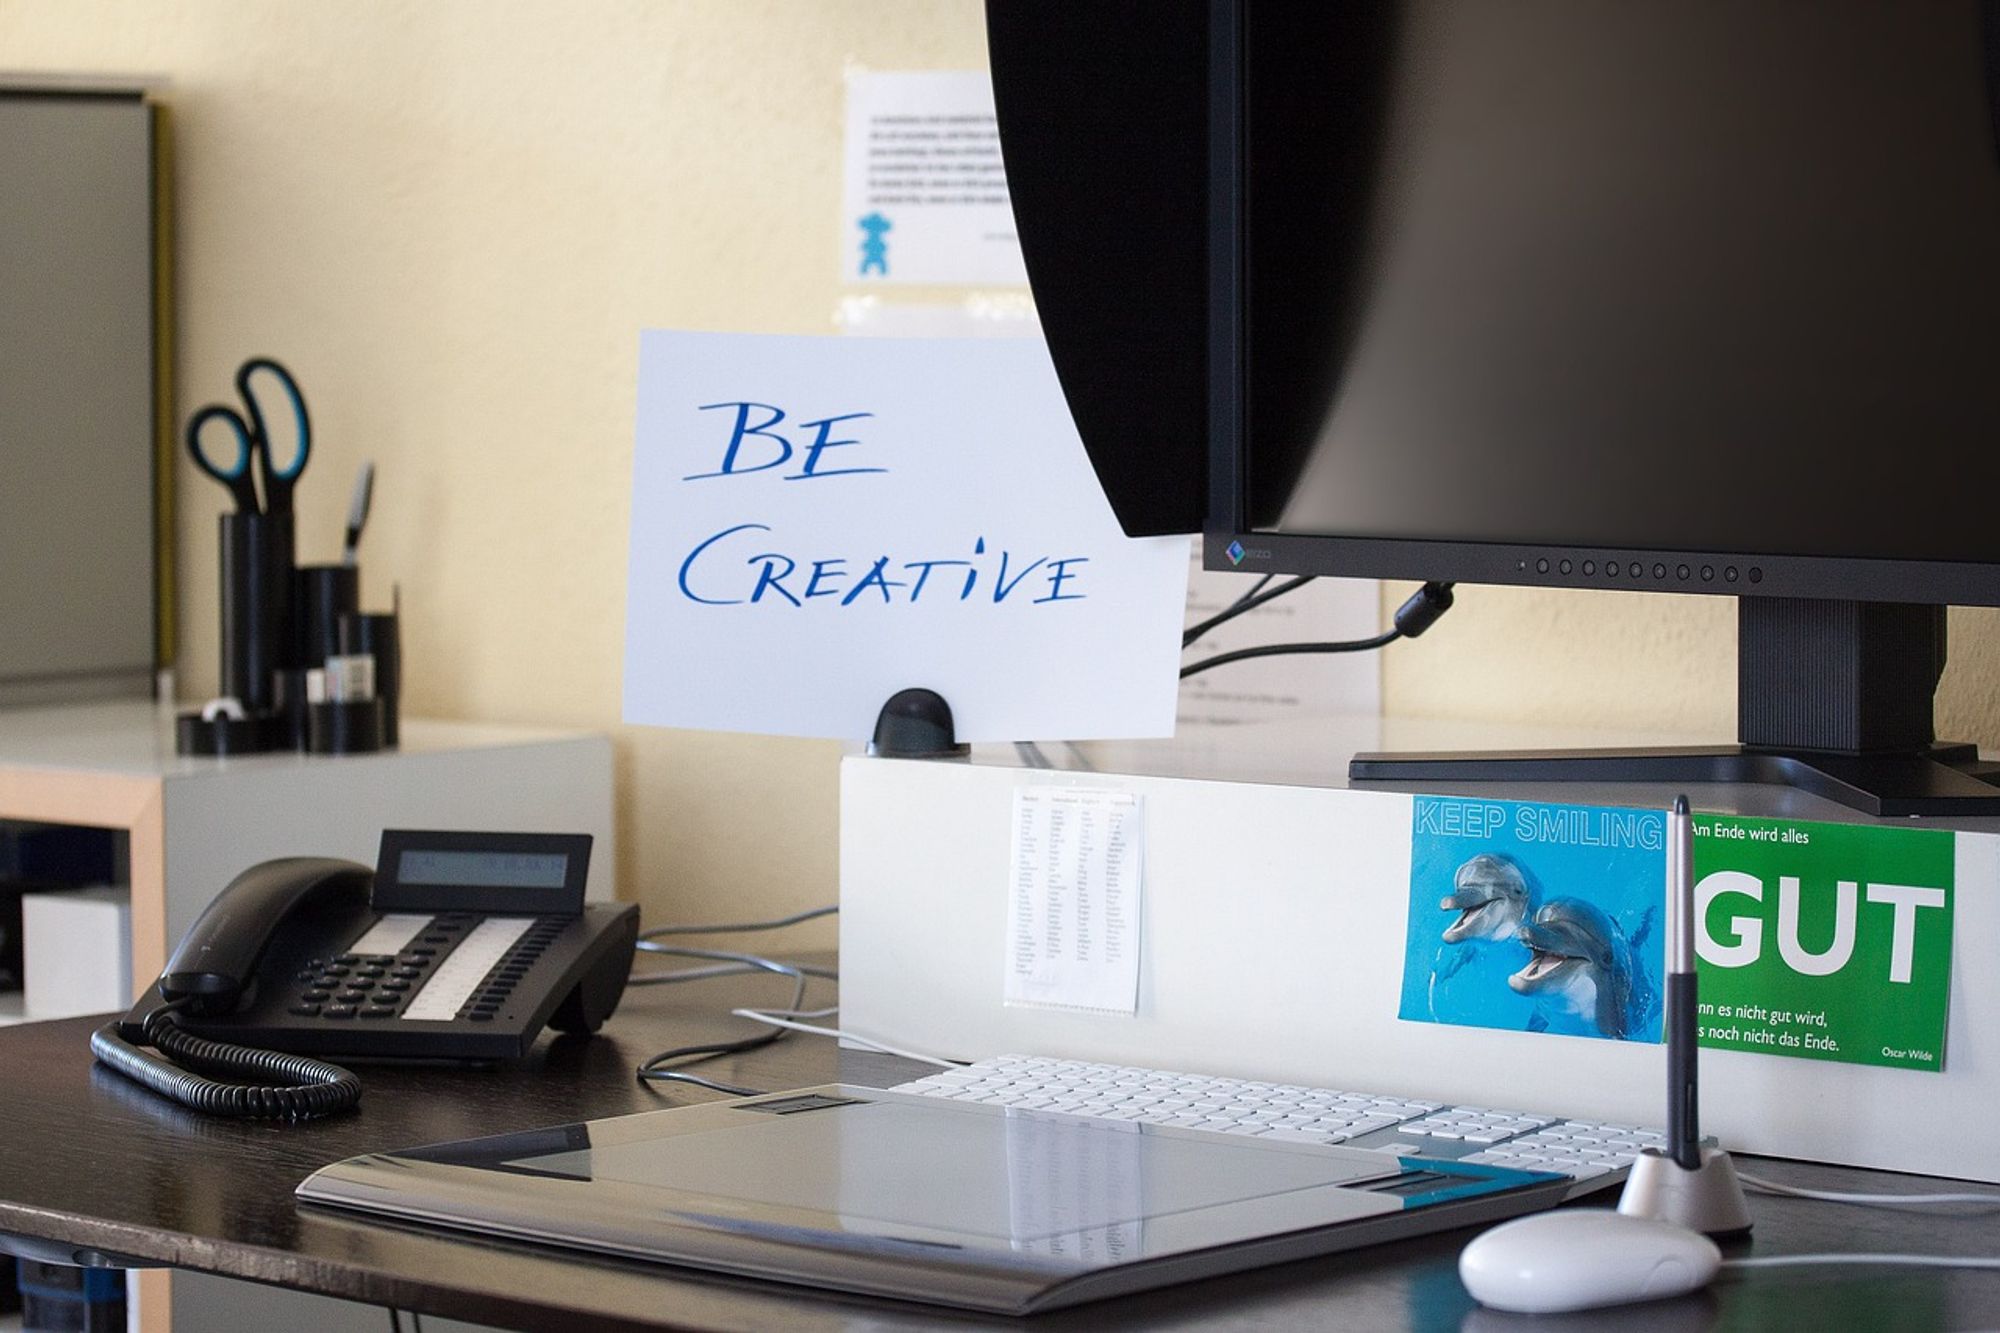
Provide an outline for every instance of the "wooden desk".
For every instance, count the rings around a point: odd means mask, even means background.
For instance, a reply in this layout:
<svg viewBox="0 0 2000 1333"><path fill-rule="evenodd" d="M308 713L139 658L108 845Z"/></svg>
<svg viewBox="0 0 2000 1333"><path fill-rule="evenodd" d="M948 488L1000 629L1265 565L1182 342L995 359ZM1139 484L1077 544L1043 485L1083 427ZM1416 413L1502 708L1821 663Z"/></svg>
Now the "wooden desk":
<svg viewBox="0 0 2000 1333"><path fill-rule="evenodd" d="M0 1034L0 1230L321 1294L497 1325L534 1328L905 1329L1015 1322L759 1284L360 1221L296 1205L292 1189L316 1167L358 1153L642 1110L713 1096L694 1087L652 1090L633 1079L634 1064L665 1046L747 1029L723 1015L729 1003L774 1002L780 984L764 977L635 990L599 1039L546 1041L523 1066L493 1070L363 1068L367 1091L358 1114L301 1126L235 1124L196 1118L91 1065L86 1042L94 1020L22 1025ZM1461 1232L1185 1286L1028 1320L1048 1330L1135 1326L1182 1329L1519 1327L1522 1322L1479 1312L1456 1280L1455 1257L1469 1234ZM1732 1278L1700 1296L1562 1321L1562 1327L1964 1327L1990 1324L2000 1305L2000 1272L1800 1270ZM1951 1218L1783 1199L1754 1198L1755 1252L1902 1250L2000 1255L2000 1211L1970 1212ZM801 1037L707 1067L715 1076L768 1090L833 1079L883 1086L920 1070L901 1060L837 1050L829 1040ZM1870 1190L1924 1188L1913 1178L1764 1161L1751 1168L1805 1185ZM1921 1107L1912 1107L1912 1133L1954 1132L1921 1123Z"/></svg>

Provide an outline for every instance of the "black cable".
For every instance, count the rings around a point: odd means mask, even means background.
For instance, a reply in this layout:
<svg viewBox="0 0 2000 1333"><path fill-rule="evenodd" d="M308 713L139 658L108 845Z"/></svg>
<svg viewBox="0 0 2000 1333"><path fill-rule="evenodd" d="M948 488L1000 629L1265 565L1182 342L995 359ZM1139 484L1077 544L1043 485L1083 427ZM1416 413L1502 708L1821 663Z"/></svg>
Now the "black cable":
<svg viewBox="0 0 2000 1333"><path fill-rule="evenodd" d="M403 1333L401 1319L399 1310L394 1307L389 1307L388 1312L392 1333Z"/></svg>
<svg viewBox="0 0 2000 1333"><path fill-rule="evenodd" d="M736 1096L761 1095L761 1090L733 1085L663 1065L684 1060L698 1063L724 1055L739 1054L773 1044L787 1035L787 1029L770 1027L765 1031L746 1038L674 1047L650 1057L637 1067L636 1076L643 1082L684 1082ZM790 1010L802 1009L810 973L800 965L732 951L682 946L666 946L643 940L639 947L645 952L731 963L772 974L791 977L795 982ZM634 977L634 984L641 984L650 978Z"/></svg>
<svg viewBox="0 0 2000 1333"><path fill-rule="evenodd" d="M145 1021L145 1043L159 1051L163 1059L125 1041L115 1021L92 1033L91 1048L98 1061L160 1094L200 1112L229 1118L298 1120L337 1113L357 1105L361 1092L360 1080L350 1071L325 1061L205 1039L183 1030L176 1021L177 1001L154 1010Z"/></svg>
<svg viewBox="0 0 2000 1333"><path fill-rule="evenodd" d="M787 916L754 922L695 924L658 926L640 932L638 939L647 940L663 936L728 933L748 933L774 930L839 913L838 905L828 905L804 910Z"/></svg>
<svg viewBox="0 0 2000 1333"><path fill-rule="evenodd" d="M1263 657L1299 654L1333 654L1370 651L1401 639L1419 637L1454 605L1453 584L1433 581L1424 584L1397 609L1392 628L1370 638L1347 641L1286 643L1256 646L1224 653L1190 664L1179 672L1182 679L1229 663ZM1281 587L1265 595L1267 599L1288 589Z"/></svg>
<svg viewBox="0 0 2000 1333"><path fill-rule="evenodd" d="M1314 581L1316 576L1306 575L1296 577L1265 591L1265 586L1275 576L1266 575L1258 584L1223 610L1185 630L1183 637L1183 648L1191 646L1199 637L1222 624Z"/></svg>
<svg viewBox="0 0 2000 1333"><path fill-rule="evenodd" d="M1228 652L1191 664L1180 671L1180 677L1184 679L1213 668L1239 661L1263 657L1298 654L1330 654L1367 651L1379 648L1404 636L1401 631L1392 629L1372 638L1348 641L1282 643L1252 647Z"/></svg>

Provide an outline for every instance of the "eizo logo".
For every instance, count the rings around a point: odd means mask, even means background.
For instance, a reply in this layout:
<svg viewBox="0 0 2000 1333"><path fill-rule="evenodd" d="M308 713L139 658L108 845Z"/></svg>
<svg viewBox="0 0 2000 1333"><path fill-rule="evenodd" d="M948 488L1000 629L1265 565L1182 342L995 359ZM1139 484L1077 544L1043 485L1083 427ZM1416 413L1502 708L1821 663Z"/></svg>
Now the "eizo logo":
<svg viewBox="0 0 2000 1333"><path fill-rule="evenodd" d="M1245 556L1245 551L1240 541L1233 540L1226 549L1225 553L1233 565L1240 565Z"/></svg>

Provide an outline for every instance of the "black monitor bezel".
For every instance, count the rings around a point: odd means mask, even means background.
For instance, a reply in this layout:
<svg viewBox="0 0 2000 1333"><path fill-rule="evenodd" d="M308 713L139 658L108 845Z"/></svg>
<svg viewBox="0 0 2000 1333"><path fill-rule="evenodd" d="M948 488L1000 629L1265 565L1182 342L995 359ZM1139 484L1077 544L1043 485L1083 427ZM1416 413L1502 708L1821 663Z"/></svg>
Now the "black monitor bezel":
<svg viewBox="0 0 2000 1333"><path fill-rule="evenodd" d="M1210 450L1208 520L1202 535L1204 568L1212 570L1736 596L2000 606L2000 563L1914 560L1590 545L1522 544L1434 539L1351 537L1258 531L1249 524L1244 390L1247 352L1243 329L1243 9L1250 0L1210 0L1209 104Z"/></svg>

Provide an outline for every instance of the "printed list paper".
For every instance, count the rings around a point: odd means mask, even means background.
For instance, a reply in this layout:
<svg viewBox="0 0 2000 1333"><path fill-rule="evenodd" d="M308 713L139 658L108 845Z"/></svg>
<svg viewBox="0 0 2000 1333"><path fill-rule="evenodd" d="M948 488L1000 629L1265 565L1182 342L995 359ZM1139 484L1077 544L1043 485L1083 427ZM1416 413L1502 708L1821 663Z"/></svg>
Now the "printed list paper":
<svg viewBox="0 0 2000 1333"><path fill-rule="evenodd" d="M1137 1007L1144 840L1142 799L1134 793L1036 786L1018 789L1015 794L1007 936L1008 965L1003 999L1007 1004L1055 1006L1132 1015Z"/></svg>
<svg viewBox="0 0 2000 1333"><path fill-rule="evenodd" d="M1041 339L926 339L763 336L649 331L642 335L630 533L623 713L625 721L662 726L865 740L889 697L912 686L936 690L950 706L961 742L1168 736L1173 729L1188 544L1185 538L1126 538L1103 497Z"/></svg>

